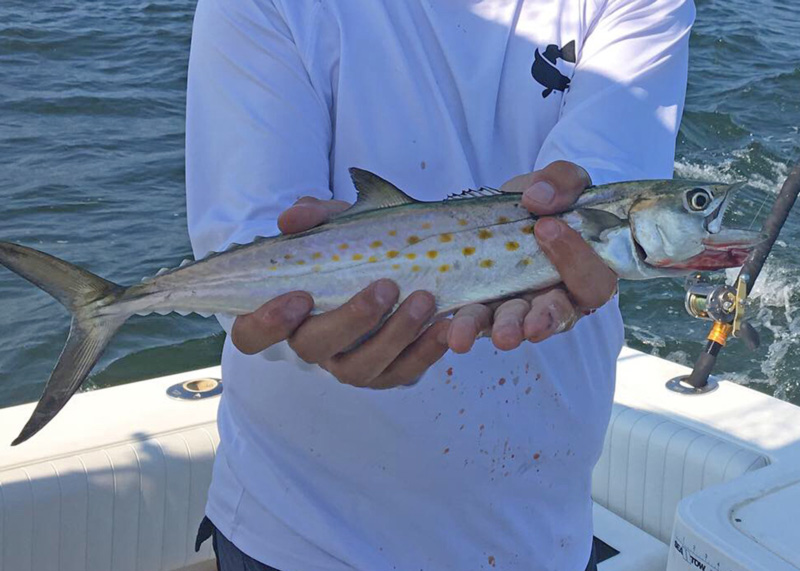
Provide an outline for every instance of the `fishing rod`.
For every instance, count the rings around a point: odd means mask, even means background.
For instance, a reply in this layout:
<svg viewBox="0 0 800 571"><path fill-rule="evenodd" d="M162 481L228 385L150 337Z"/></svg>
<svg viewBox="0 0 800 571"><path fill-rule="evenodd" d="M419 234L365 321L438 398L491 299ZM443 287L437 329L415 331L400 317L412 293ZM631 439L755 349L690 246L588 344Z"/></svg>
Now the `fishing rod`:
<svg viewBox="0 0 800 571"><path fill-rule="evenodd" d="M715 389L717 385L708 381L718 356L730 337L739 338L753 351L760 343L758 334L754 327L745 320L745 307L746 301L800 192L800 160L794 166L785 181L763 226L764 241L757 246L745 261L733 285L715 286L701 282L699 276L691 277L687 290L685 305L689 315L714 322L707 338L706 347L697 360L691 374L673 379L667 383L668 388L686 394L702 394Z"/></svg>

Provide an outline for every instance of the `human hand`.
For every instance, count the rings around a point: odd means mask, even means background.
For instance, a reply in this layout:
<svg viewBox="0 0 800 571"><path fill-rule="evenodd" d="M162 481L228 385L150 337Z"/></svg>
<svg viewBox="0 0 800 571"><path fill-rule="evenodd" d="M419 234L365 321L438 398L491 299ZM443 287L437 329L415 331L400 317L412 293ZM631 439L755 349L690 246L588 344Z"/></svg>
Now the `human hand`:
<svg viewBox="0 0 800 571"><path fill-rule="evenodd" d="M525 340L536 342L542 341L558 333L571 329L582 316L605 304L617 290L617 276L582 238L578 233L559 220L546 216L535 223L534 234L540 246L561 275L563 285L490 305L474 304L460 309L453 317L448 336L449 347L456 353L464 353L470 350L479 335L490 331L493 344L500 350L514 350ZM509 192L523 192L521 204L533 214L544 216L561 212L570 207L591 182L588 173L578 165L565 161L556 161L541 170L515 177L500 188Z"/></svg>
<svg viewBox="0 0 800 571"><path fill-rule="evenodd" d="M340 308L309 318L314 302L308 293L300 291L290 292L269 301L251 314L240 316L235 320L231 334L233 344L244 354L255 354L285 339L300 358L307 362L317 364L331 373L342 383L363 387L386 388L411 384L446 352L449 321L438 321L421 332L435 311L435 299L430 293L422 291L413 292L372 336L352 350L347 350L377 327L399 299L399 289L392 280L384 279L375 282L354 296ZM320 224L350 206L347 202L335 200L324 201L304 196L278 218L279 229L285 234L299 233Z"/></svg>

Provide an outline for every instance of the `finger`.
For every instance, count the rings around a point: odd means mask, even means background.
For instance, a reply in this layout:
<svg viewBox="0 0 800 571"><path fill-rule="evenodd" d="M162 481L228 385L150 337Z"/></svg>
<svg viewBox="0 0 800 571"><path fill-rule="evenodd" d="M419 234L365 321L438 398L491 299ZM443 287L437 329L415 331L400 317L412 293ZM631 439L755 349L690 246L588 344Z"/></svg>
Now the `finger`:
<svg viewBox="0 0 800 571"><path fill-rule="evenodd" d="M555 334L570 330L581 316L580 312L574 307L565 290L556 287L536 297L530 302L530 310L525 317L523 327L525 338L533 342L540 342Z"/></svg>
<svg viewBox="0 0 800 571"><path fill-rule="evenodd" d="M558 271L572 299L579 308L588 310L597 308L605 304L615 293L617 286L617 276L577 232L564 223L554 218L543 218L536 222L534 232L540 246Z"/></svg>
<svg viewBox="0 0 800 571"><path fill-rule="evenodd" d="M407 347L403 351L394 362L369 384L371 388L382 389L414 384L421 377L423 373L442 357L448 351L448 331L451 325L450 320L443 320L433 324L417 339Z"/></svg>
<svg viewBox="0 0 800 571"><path fill-rule="evenodd" d="M501 189L511 192L523 192L522 205L534 214L545 215L560 212L568 208L591 183L591 178L585 169L573 163L565 161L555 161L543 169L519 176L507 182Z"/></svg>
<svg viewBox="0 0 800 571"><path fill-rule="evenodd" d="M448 343L450 348L456 353L466 353L471 349L476 339L481 332L489 328L491 324L492 310L485 305L479 304L473 304L460 309L454 316L450 324L448 335Z"/></svg>
<svg viewBox="0 0 800 571"><path fill-rule="evenodd" d="M320 200L314 197L302 197L291 207L282 213L278 219L278 227L283 234L290 234L305 231L326 221L332 216L349 208L351 204L338 200Z"/></svg>
<svg viewBox="0 0 800 571"><path fill-rule="evenodd" d="M343 383L358 386L367 386L386 369L405 348L413 342L435 311L435 298L429 292L417 291L408 297L375 335L354 350L333 357L324 364L325 368Z"/></svg>
<svg viewBox="0 0 800 571"><path fill-rule="evenodd" d="M239 316L235 321L231 333L231 339L233 343L242 353L251 354L259 352L276 343L284 340L289 337L308 315L312 308L314 303L310 295L304 292L291 292L273 299L251 314Z"/></svg>
<svg viewBox="0 0 800 571"><path fill-rule="evenodd" d="M516 298L505 302L497 309L494 315L494 322L492 328L492 341L497 348L504 351L512 350L518 347L524 339L523 321L530 308L530 304L525 300L520 298Z"/></svg>
<svg viewBox="0 0 800 571"><path fill-rule="evenodd" d="M300 358L310 363L320 363L343 351L377 326L383 317L396 303L399 293L398 287L390 280L383 279L372 284L354 296L339 308L310 318L303 322L289 339L289 345Z"/></svg>

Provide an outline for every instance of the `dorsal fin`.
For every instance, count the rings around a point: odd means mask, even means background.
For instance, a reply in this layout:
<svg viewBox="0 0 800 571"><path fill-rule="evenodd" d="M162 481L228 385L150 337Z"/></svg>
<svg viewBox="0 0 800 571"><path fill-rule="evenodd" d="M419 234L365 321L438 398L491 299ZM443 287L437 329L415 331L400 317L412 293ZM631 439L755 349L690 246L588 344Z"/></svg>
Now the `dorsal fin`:
<svg viewBox="0 0 800 571"><path fill-rule="evenodd" d="M368 171L357 168L350 168L349 171L354 185L358 193L358 197L354 205L341 214L347 215L418 202L407 195L391 183Z"/></svg>
<svg viewBox="0 0 800 571"><path fill-rule="evenodd" d="M444 200L451 200L475 198L483 197L504 195L509 193L489 187L482 187L478 189L471 189L465 190L459 193L448 195Z"/></svg>

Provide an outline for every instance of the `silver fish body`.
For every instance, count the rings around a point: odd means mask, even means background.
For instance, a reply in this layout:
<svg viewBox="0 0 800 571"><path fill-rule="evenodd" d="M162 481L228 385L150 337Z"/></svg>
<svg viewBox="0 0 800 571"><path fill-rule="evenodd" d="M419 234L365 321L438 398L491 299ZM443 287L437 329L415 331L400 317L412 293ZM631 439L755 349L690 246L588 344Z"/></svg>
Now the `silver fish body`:
<svg viewBox="0 0 800 571"><path fill-rule="evenodd" d="M468 191L441 202L425 203L412 199L391 184L366 171L353 169L353 178L360 195L355 205L328 223L299 234L258 239L162 273L130 288L123 288L58 259L26 247L0 242L0 262L57 298L74 314L68 341L33 414L14 444L27 440L53 418L85 379L115 332L131 315L169 312L237 315L250 313L266 301L288 291L304 290L313 296L317 313L335 308L375 280L390 277L400 286L400 302L416 290L427 290L435 296L439 316L469 304L496 300L559 283L558 273L540 249L532 231L535 220L520 204L520 196L487 189ZM648 181L598 186L584 193L573 209L558 216L578 232L622 279L643 279L738 265L761 238L759 234L723 229L721 221L733 186L685 181Z"/></svg>
<svg viewBox="0 0 800 571"><path fill-rule="evenodd" d="M435 296L439 313L447 313L467 304L507 297L525 291L543 288L558 282L558 274L542 253L533 234L534 219L519 204L519 195L503 195L498 197L455 200L444 203L422 203L344 217L302 234L274 239L261 239L254 243L234 248L158 276L129 291L130 301L126 311L141 313L170 311L239 314L252 312L267 300L288 291L301 290L309 292L315 300L315 310L321 313L339 306L355 293L381 277L393 279L400 289L400 301L416 290L428 290ZM570 213L561 217L580 228L580 217Z"/></svg>

